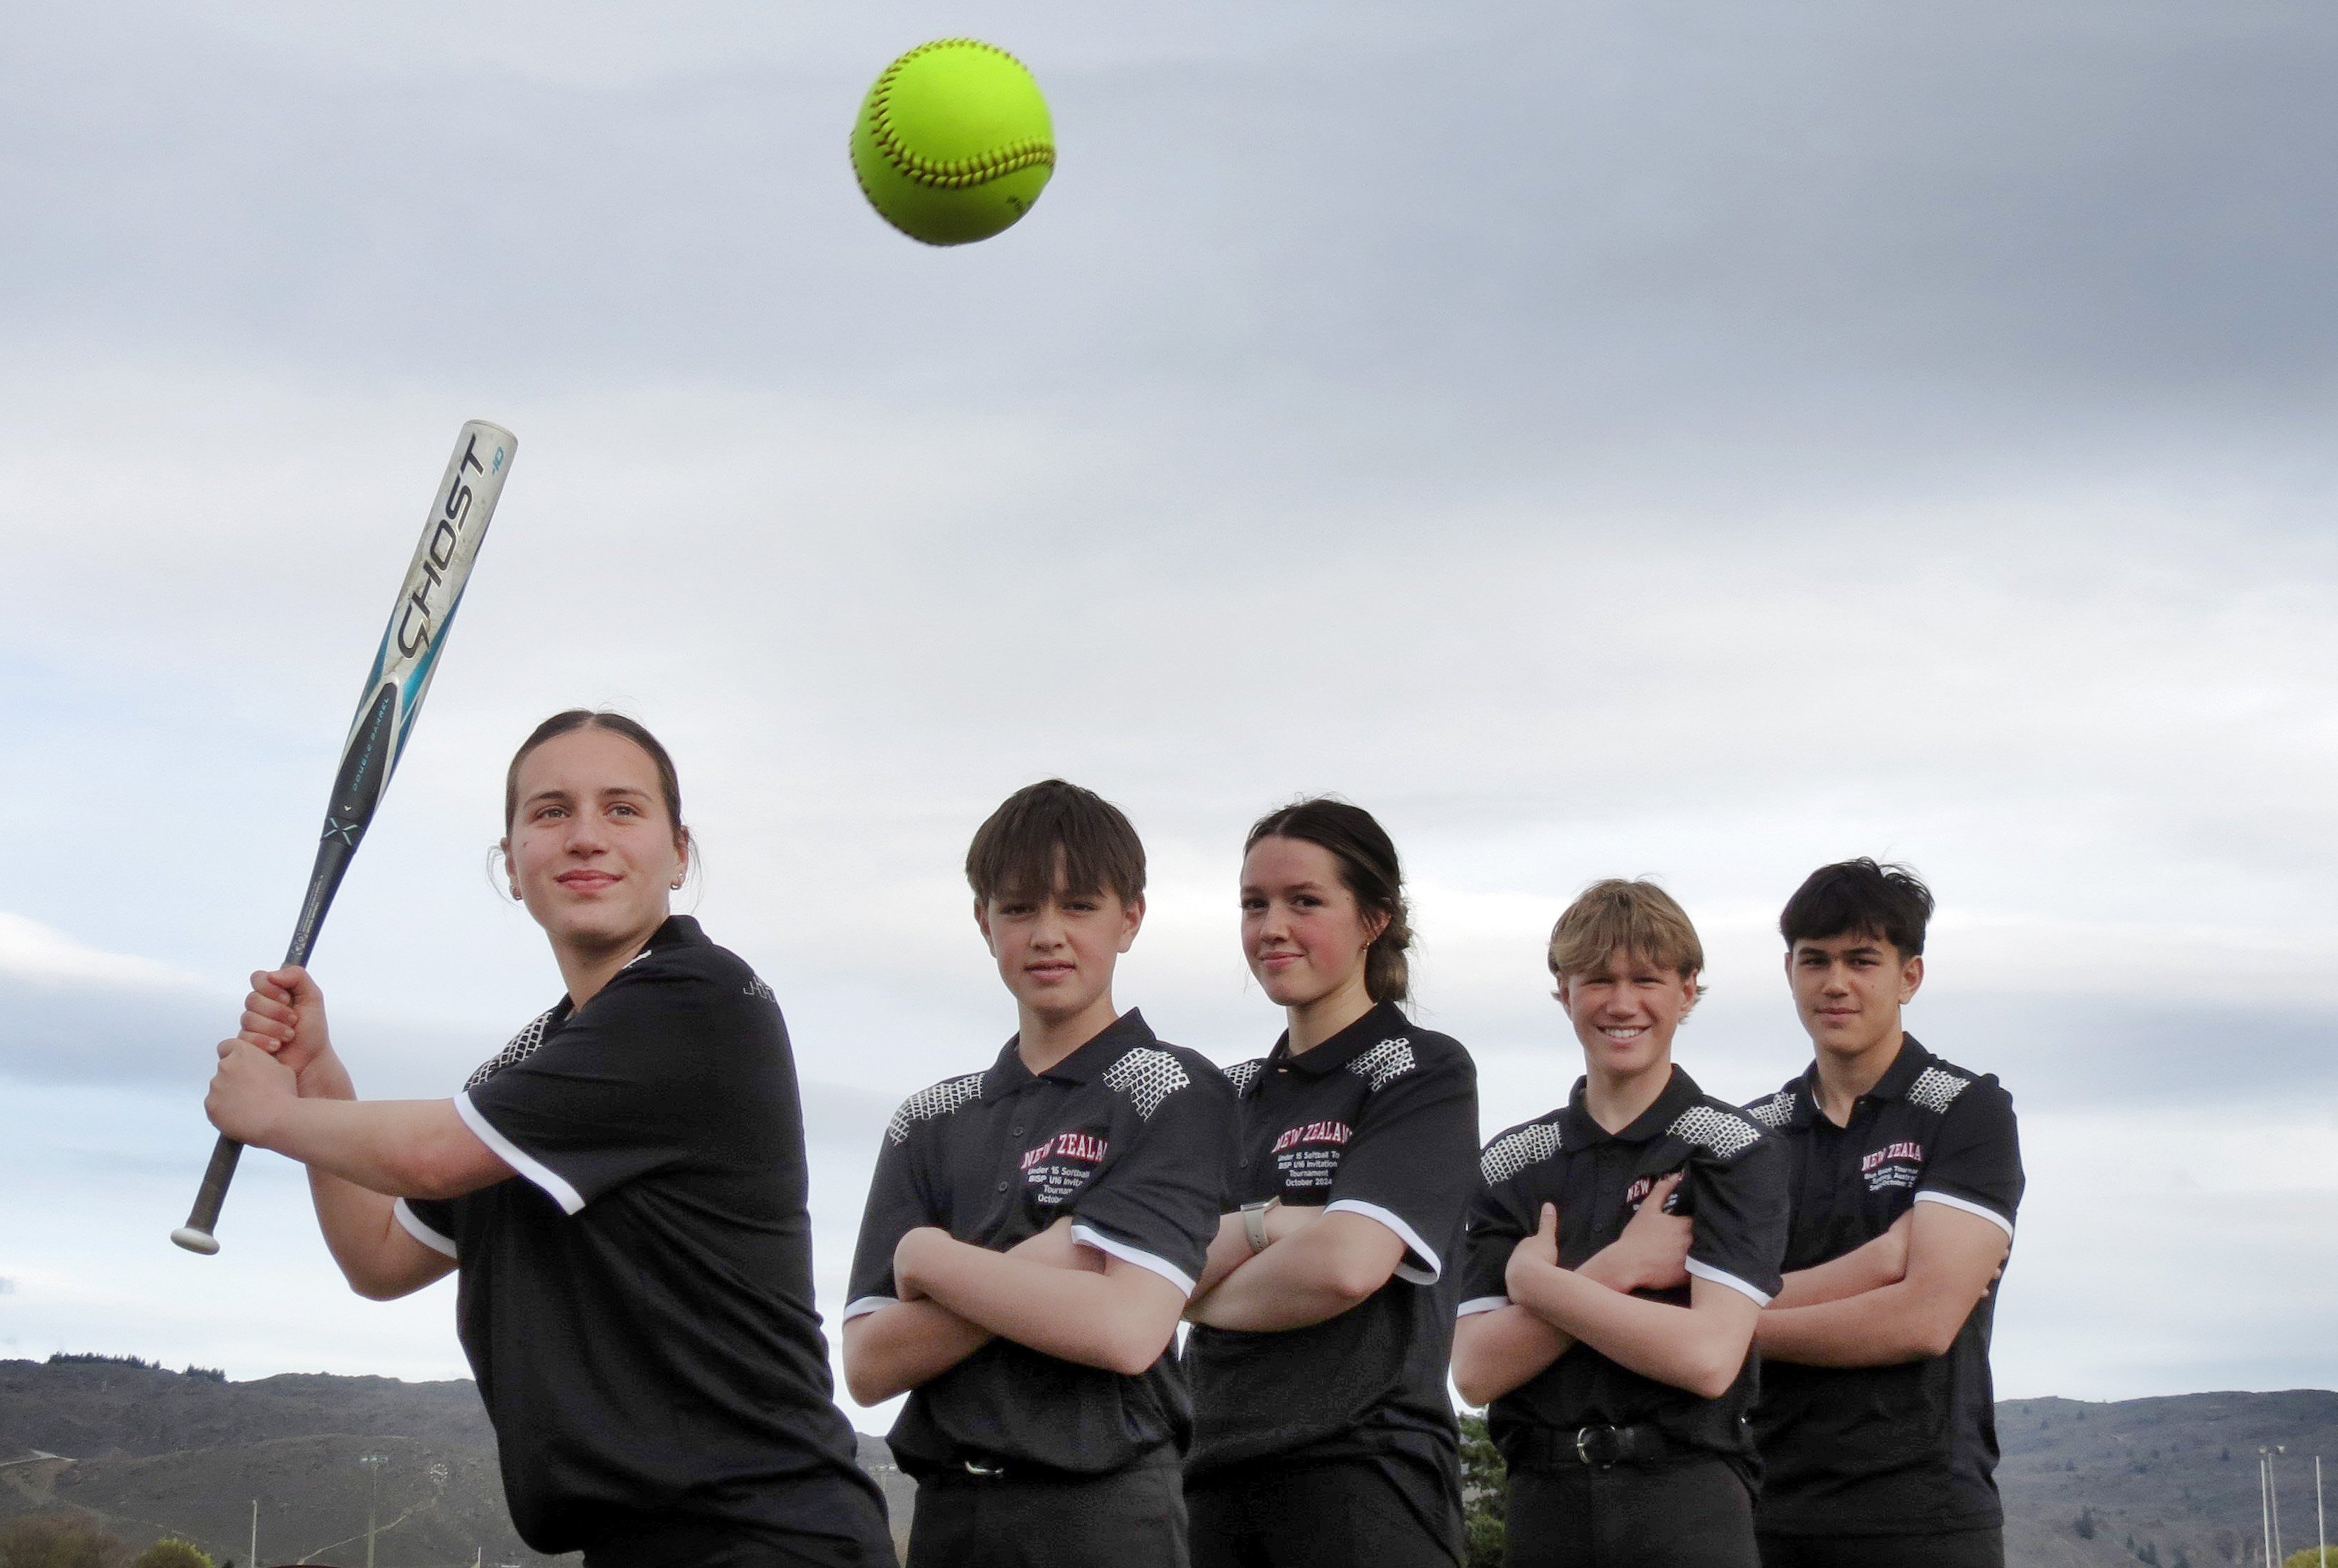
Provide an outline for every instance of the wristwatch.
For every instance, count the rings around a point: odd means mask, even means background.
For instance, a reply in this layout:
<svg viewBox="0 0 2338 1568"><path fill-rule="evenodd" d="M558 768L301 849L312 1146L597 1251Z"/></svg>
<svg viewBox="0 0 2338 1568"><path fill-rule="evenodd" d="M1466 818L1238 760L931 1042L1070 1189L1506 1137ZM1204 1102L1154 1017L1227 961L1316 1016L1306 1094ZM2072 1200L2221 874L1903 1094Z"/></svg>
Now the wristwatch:
<svg viewBox="0 0 2338 1568"><path fill-rule="evenodd" d="M1241 1210L1245 1235L1253 1256L1263 1251L1270 1243L1265 1222L1267 1213L1281 1204L1281 1199L1277 1197L1243 1204Z"/></svg>

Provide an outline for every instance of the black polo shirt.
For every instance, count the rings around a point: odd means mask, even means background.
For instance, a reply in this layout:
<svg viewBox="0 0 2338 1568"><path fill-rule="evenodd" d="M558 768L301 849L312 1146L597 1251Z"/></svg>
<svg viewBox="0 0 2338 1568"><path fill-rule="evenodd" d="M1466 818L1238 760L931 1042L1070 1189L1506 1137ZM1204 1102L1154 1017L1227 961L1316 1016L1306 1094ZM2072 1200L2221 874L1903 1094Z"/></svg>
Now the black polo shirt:
<svg viewBox="0 0 2338 1568"><path fill-rule="evenodd" d="M1155 1273L1191 1296L1217 1230L1233 1126L1233 1093L1220 1071L1199 1054L1158 1041L1134 1009L1044 1073L1032 1074L1011 1039L990 1069L929 1086L903 1102L889 1124L869 1195L851 1277L846 1320L895 1303L894 1250L909 1230L934 1225L961 1241L1005 1251L1070 1214L1076 1240ZM1181 1451L1191 1434L1191 1403L1171 1355L1135 1378L1060 1359L999 1337L911 1393L889 1440L904 1470L919 1478L970 1459L1085 1475L1115 1473L1174 1444Z"/></svg>
<svg viewBox="0 0 2338 1568"><path fill-rule="evenodd" d="M454 1103L466 1123L519 1175L454 1200L400 1200L395 1211L411 1235L459 1261L458 1332L496 1430L508 1504L520 1536L540 1553L571 1552L646 1515L865 1538L880 1529L882 1501L856 1462L854 1436L836 1405L813 1291L801 1111L790 1044L771 991L742 959L708 941L694 920L676 916L580 1010L562 999L476 1073Z"/></svg>
<svg viewBox="0 0 2338 1568"><path fill-rule="evenodd" d="M1783 1152L1745 1112L1702 1093L1687 1073L1675 1065L1662 1094L1631 1125L1611 1135L1585 1109L1586 1081L1578 1080L1566 1106L1494 1138L1480 1156L1478 1192L1470 1214L1462 1314L1508 1307L1506 1271L1517 1242L1537 1230L1543 1204L1557 1206L1559 1266L1576 1269L1617 1238L1658 1180L1677 1171L1684 1176L1668 1204L1693 1222L1686 1271L1765 1304L1779 1289L1789 1218ZM1750 1473L1754 1452L1748 1421L1757 1387L1757 1358L1751 1352L1729 1390L1712 1400L1639 1374L1578 1342L1534 1378L1491 1403L1488 1430L1510 1464L1525 1464L1537 1430L1573 1434L1586 1425L1653 1425L1675 1445L1716 1454ZM1692 1291L1686 1286L1638 1293L1645 1298L1686 1307Z"/></svg>
<svg viewBox="0 0 2338 1568"><path fill-rule="evenodd" d="M1893 1367L1833 1369L1769 1361L1755 1419L1766 1475L1756 1522L1763 1531L1783 1534L1878 1535L1949 1532L2000 1524L2003 1515L1992 1475L1998 1459L1989 1349L1996 1288L1991 1286L1942 1357ZM1982 1217L2011 1235L2024 1183L2012 1099L1995 1079L1943 1062L1910 1036L1875 1088L1854 1104L1848 1127L1838 1128L1817 1110L1815 1067L1747 1109L1773 1131L1787 1154L1793 1212L1786 1269L1803 1270L1846 1254L1881 1234L1917 1202L1939 1202Z"/></svg>
<svg viewBox="0 0 2338 1568"><path fill-rule="evenodd" d="M1327 1041L1294 1056L1286 1033L1267 1058L1241 1063L1229 1072L1241 1093L1242 1138L1232 1181L1234 1203L1269 1200L1368 1215L1403 1240L1406 1251L1392 1278L1367 1300L1321 1324L1285 1332L1254 1333L1195 1327L1186 1355L1194 1373L1197 1429L1188 1479L1259 1460L1381 1459L1436 1528L1459 1502L1458 1434L1447 1382L1459 1249L1477 1135L1476 1071L1467 1051L1451 1037L1422 1028L1385 1002Z"/></svg>

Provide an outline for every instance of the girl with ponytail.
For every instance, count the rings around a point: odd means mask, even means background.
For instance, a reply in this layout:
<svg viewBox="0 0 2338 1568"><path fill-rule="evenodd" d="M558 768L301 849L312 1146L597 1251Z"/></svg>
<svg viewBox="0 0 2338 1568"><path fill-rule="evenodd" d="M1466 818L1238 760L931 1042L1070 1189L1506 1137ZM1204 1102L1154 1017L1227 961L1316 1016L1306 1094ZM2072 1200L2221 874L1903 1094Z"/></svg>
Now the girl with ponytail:
<svg viewBox="0 0 2338 1568"><path fill-rule="evenodd" d="M1244 955L1266 995L1284 1009L1286 1030L1268 1055L1229 1071L1241 1097L1241 1136L1227 1212L1188 1313L1196 1426L1185 1475L1194 1568L1451 1568L1462 1554L1459 1442L1447 1385L1465 1210L1473 1187L1478 1132L1474 1064L1459 1043L1408 1019L1410 923L1396 848L1370 813L1341 800L1315 798L1273 811L1253 826L1245 847L1240 891Z"/></svg>

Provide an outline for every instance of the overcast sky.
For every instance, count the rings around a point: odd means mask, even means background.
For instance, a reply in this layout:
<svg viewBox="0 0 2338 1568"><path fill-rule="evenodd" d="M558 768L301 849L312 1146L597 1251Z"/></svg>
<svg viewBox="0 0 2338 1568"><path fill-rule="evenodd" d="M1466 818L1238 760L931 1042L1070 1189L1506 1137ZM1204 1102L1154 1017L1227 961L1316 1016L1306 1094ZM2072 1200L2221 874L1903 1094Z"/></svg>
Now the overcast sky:
<svg viewBox="0 0 2338 1568"><path fill-rule="evenodd" d="M1916 1033L2014 1092L2031 1182L1998 1325L1999 1391L2089 1397L2338 1384L2338 314L2328 282L2338 230L2338 20L2323 4L1577 4L792 5L88 3L17 15L0 66L0 1357L89 1348L227 1368L458 1375L451 1285L385 1308L347 1295L283 1161L249 1158L211 1261L169 1247L211 1142L199 1096L248 971L281 954L355 691L457 426L486 416L519 433L516 468L417 736L314 961L363 1092L442 1095L559 991L542 937L485 876L509 750L549 710L614 703L669 741L707 865L684 904L773 983L791 1020L810 1113L820 1288L832 1318L882 1120L905 1093L989 1059L1013 1025L956 870L973 827L1012 788L1060 772L1124 804L1153 853L1153 913L1116 995L1222 1063L1259 1054L1281 1025L1239 960L1233 883L1245 824L1296 793L1335 789L1381 815L1415 879L1421 1017L1476 1052L1488 1132L1547 1109L1580 1070L1538 959L1550 918L1586 880L1648 872L1681 896L1708 940L1711 993L1678 1054L1709 1090L1750 1099L1807 1061L1779 970L1775 909L1812 865L1862 852L1915 864L1942 901ZM895 53L951 33L989 38L1032 65L1056 113L1058 172L1027 220L982 246L925 250L865 209L843 152L859 96Z"/></svg>

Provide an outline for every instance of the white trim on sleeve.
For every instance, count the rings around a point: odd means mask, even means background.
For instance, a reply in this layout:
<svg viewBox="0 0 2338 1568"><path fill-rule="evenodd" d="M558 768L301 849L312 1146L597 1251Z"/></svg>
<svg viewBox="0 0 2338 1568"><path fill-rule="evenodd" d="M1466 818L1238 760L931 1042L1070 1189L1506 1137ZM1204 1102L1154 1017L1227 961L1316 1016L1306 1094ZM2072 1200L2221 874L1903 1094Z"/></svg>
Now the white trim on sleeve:
<svg viewBox="0 0 2338 1568"><path fill-rule="evenodd" d="M862 1297L850 1302L843 1308L839 1322L847 1322L899 1303L896 1298L879 1296Z"/></svg>
<svg viewBox="0 0 2338 1568"><path fill-rule="evenodd" d="M1984 1205L1931 1189L1923 1189L1915 1193L1913 1200L1917 1202L1935 1202L1979 1216L2001 1229L2009 1240L2015 1235L2014 1222Z"/></svg>
<svg viewBox="0 0 2338 1568"><path fill-rule="evenodd" d="M419 1220L403 1197L394 1200L393 1212L399 1223L416 1240L450 1259L459 1258L457 1242Z"/></svg>
<svg viewBox="0 0 2338 1568"><path fill-rule="evenodd" d="M463 1122L513 1169L545 1191L571 1217L585 1207L585 1200L566 1180L512 1142L478 1111L467 1090L457 1094L453 1102Z"/></svg>
<svg viewBox="0 0 2338 1568"><path fill-rule="evenodd" d="M1501 1308L1512 1305L1508 1296L1491 1296L1474 1298L1461 1302L1457 1310L1457 1318Z"/></svg>
<svg viewBox="0 0 2338 1568"><path fill-rule="evenodd" d="M1694 1278L1703 1279L1733 1289L1766 1307L1773 1298L1771 1295L1761 1291L1744 1280L1692 1258L1685 1260L1684 1266L1686 1272Z"/></svg>
<svg viewBox="0 0 2338 1568"><path fill-rule="evenodd" d="M1405 1243L1410 1255L1425 1260L1426 1269L1401 1260L1393 1271L1396 1277L1421 1285L1435 1284L1441 1276L1441 1261L1437 1254L1405 1220L1389 1210L1361 1200L1337 1200L1327 1206L1326 1212L1345 1211L1357 1213L1380 1223Z"/></svg>
<svg viewBox="0 0 2338 1568"><path fill-rule="evenodd" d="M1075 1220L1070 1233L1074 1240L1154 1273L1175 1286L1189 1300L1197 1288L1197 1281L1172 1264L1152 1254L1103 1234L1093 1226Z"/></svg>

